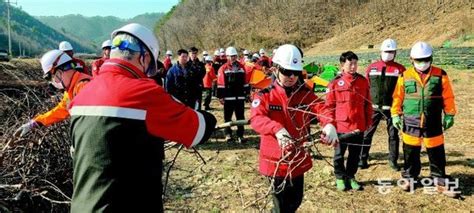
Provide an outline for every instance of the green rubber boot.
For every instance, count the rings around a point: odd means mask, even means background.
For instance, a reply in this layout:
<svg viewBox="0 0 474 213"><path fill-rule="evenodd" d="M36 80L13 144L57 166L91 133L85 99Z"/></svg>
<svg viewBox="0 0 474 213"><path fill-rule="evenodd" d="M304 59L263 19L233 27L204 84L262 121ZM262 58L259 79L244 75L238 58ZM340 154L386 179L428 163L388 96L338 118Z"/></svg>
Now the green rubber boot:
<svg viewBox="0 0 474 213"><path fill-rule="evenodd" d="M353 178L349 180L351 188L355 190L362 190L362 188L360 184Z"/></svg>
<svg viewBox="0 0 474 213"><path fill-rule="evenodd" d="M336 179L336 187L338 191L345 191L346 189L345 183L344 179Z"/></svg>

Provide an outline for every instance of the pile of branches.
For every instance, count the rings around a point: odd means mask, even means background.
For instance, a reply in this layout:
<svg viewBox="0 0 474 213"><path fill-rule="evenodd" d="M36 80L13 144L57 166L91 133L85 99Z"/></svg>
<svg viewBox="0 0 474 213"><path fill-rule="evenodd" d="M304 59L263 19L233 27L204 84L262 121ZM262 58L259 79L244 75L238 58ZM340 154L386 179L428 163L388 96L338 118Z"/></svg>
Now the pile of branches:
<svg viewBox="0 0 474 213"><path fill-rule="evenodd" d="M47 128L36 129L22 138L14 138L13 134L17 128L39 113L44 112L53 107L61 97L56 94L61 94L51 89L41 78L41 70L17 70L15 66L0 66L0 75L7 76L5 79L18 84L0 85L0 113L1 123L0 133L1 139L0 168L0 212L47 212L65 212L69 211L70 198L72 194L72 160L69 151L70 147L69 126L68 122L62 122Z"/></svg>

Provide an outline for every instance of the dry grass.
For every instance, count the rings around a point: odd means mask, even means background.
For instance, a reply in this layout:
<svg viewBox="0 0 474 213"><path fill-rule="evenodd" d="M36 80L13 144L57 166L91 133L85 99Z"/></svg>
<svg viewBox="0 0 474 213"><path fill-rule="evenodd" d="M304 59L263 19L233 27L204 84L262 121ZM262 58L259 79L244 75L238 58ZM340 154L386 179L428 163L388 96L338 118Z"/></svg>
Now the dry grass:
<svg viewBox="0 0 474 213"><path fill-rule="evenodd" d="M300 208L301 212L313 212L317 210L412 211L447 211L451 212L474 211L474 198L472 194L474 190L474 132L474 101L473 92L474 70L459 70L447 69L453 83L457 101L458 113L454 127L446 132L447 172L455 178L459 177L463 200L452 199L441 195L431 195L423 194L423 189L419 189L413 194L402 192L399 188L394 188L392 193L385 195L378 193L376 186L378 178L389 178L396 181L400 176L398 172L394 172L387 166L387 138L384 131L386 125L382 122L375 136L371 153L370 168L366 170L360 170L357 175L359 181L365 184L365 190L360 192L336 192L334 184L333 168L323 160L315 160L313 169L305 175L305 197ZM259 136L246 126L246 134L250 142L244 145L235 144L229 145L223 142L223 132L216 132L214 138L206 144L199 146L199 151L206 160L208 165L203 165L197 156L188 152L181 152L171 173L166 197L165 208L172 211L185 210L218 212L219 211L256 211L262 209L269 210L272 204L269 198L253 202L266 193L268 186L268 181L258 173L258 146ZM1 69L16 67L20 73L41 72L36 60L24 62L0 63ZM324 146L318 146L325 160L332 161L333 150ZM222 107L213 99L214 114L218 117L219 123L223 122L223 116ZM423 168L422 175L428 176L427 157L425 152L422 157ZM10 137L11 131L3 128L0 143ZM167 162L172 159L176 149L166 152ZM15 194L0 194L0 208L3 196L11 197ZM12 80L3 75L3 80ZM249 111L247 107L247 118Z"/></svg>
<svg viewBox="0 0 474 213"><path fill-rule="evenodd" d="M396 40L399 48L408 49L417 41L426 41L434 46L439 47L447 40L452 40L461 35L465 35L474 32L474 14L467 6L465 8L452 13L439 15L433 24L427 18L420 18L412 20L405 20L392 17L391 21L396 22L396 24L382 27L380 22L374 23L361 24L351 28L348 28L341 33L313 45L304 52L308 55L323 55L334 54L349 50L366 51L374 51L366 48L370 44L375 45L374 49L378 50L382 41L388 38L392 38ZM473 39L456 44L456 46L462 46L467 47L473 45Z"/></svg>
<svg viewBox="0 0 474 213"><path fill-rule="evenodd" d="M301 212L313 212L317 210L412 211L447 211L451 212L474 211L474 199L472 195L474 191L474 132L474 123L474 101L472 83L474 76L472 71L448 70L453 82L459 114L456 118L456 125L446 133L447 172L455 178L459 178L462 195L464 200L452 199L442 195L434 195L424 194L421 187L413 194L406 193L396 187L387 195L380 194L376 186L378 178L388 178L395 181L400 177L399 172L392 171L387 164L387 139L385 131L385 123L381 123L375 136L371 153L370 168L366 170L358 170L357 178L365 185L365 190L360 192L339 192L335 190L333 171L332 167L323 160L315 160L313 169L305 175L305 198L300 208ZM207 161L207 165L203 166L197 157L190 153L181 153L174 168L171 173L169 189L165 206L167 210L233 211L243 211L244 206L248 206L244 211L256 211L263 208L267 211L272 207L269 199L260 201L253 205L248 205L266 192L268 185L268 181L258 174L258 152L257 148L259 138L251 129L247 129L247 135L251 140L249 144L241 145L228 145L222 140L223 134L217 135L218 139L199 147L199 151ZM423 151L422 158L422 176L428 176L429 172L427 154ZM333 150L327 147L319 146L321 152L326 160L332 162ZM218 118L223 123L221 107L217 105L217 101L213 101L214 106L220 109L212 111ZM173 157L172 152L167 152L167 161ZM268 200L268 205L264 208L263 202Z"/></svg>

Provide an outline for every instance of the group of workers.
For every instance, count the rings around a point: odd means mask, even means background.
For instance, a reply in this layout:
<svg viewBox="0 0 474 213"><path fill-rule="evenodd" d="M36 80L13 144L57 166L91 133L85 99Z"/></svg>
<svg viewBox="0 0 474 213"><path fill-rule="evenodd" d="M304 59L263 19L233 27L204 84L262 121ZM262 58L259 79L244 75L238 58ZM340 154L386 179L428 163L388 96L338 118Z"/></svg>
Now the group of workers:
<svg viewBox="0 0 474 213"><path fill-rule="evenodd" d="M40 58L44 76L53 86L64 91L63 99L55 108L30 120L15 131L15 136L23 136L34 128L50 125L70 117L74 167L71 212L119 211L148 212L163 212L161 181L165 140L174 141L190 148L208 140L216 125L214 114L208 113L214 84L217 98L224 106L224 120L230 121L234 112L237 119L244 119L244 103L250 100L250 125L260 136L259 173L269 178L275 189L273 193L274 209L280 212L295 212L303 200L304 174L312 168L312 158L306 146L310 136L311 119L316 117L321 127L321 142L334 148L334 170L337 190L363 190L355 176L358 168L368 168L370 142L380 120L386 119L389 136L389 166L399 171L398 160L399 144L398 131L402 132L404 162L402 174L408 185L420 175L420 152L422 144L427 148L431 174L440 188L448 191L443 131L453 126L456 111L453 92L446 71L432 65L434 49L426 42L417 42L410 51L410 59L413 66L407 69L396 62L397 44L392 38L382 42L380 60L369 65L364 76L358 73L358 57L352 50L342 53L339 60L341 72L328 86L325 100L317 97L312 87L303 80L303 50L291 44L280 45L269 59L261 49L257 55L244 50L244 59L239 59L237 50L233 47L216 51L214 58L205 52L203 62L199 61L197 48L177 50L178 60L174 65L171 60L172 52L167 50L164 62L158 62L159 46L155 35L144 26L132 23L113 31L110 39L102 44L103 58L94 61L91 73L82 61L73 57L72 45L63 41L57 50L50 50ZM254 68L248 68L250 63L271 75L271 83L255 92L251 97L250 75ZM237 142L245 142L243 125L237 129ZM227 142L232 142L231 128L225 130ZM201 110L201 97L204 92L204 110ZM347 149L349 157L343 159Z"/></svg>

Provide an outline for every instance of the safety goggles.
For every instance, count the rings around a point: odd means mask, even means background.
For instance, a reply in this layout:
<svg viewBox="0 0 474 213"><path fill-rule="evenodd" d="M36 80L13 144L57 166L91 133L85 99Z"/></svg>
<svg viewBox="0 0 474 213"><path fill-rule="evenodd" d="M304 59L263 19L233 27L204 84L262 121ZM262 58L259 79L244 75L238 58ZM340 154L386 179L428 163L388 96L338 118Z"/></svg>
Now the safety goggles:
<svg viewBox="0 0 474 213"><path fill-rule="evenodd" d="M281 68L279 70L280 74L281 74L287 77L291 77L293 75L297 77L301 76L302 75L302 71L290 70L285 69Z"/></svg>

